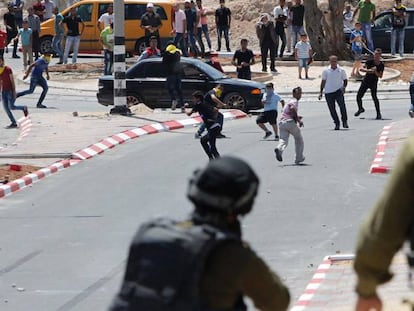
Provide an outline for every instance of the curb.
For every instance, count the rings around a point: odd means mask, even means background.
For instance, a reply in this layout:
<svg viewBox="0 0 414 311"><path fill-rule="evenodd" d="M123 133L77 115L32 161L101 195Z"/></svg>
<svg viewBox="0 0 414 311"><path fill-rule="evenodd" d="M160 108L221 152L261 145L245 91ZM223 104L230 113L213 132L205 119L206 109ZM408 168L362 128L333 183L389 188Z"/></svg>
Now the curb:
<svg viewBox="0 0 414 311"><path fill-rule="evenodd" d="M146 125L119 133L106 138L97 143L73 153L71 159L62 160L16 180L12 181L5 185L0 186L0 198L8 196L46 177L82 162L104 152L106 149L111 149L132 139L151 134L170 131L202 123L201 117L197 116L189 119L165 121L165 122ZM248 116L247 114L239 110L231 110L223 113L224 117L224 120L228 120L244 118ZM26 136L31 127L31 122L28 117L28 131L22 131L21 136Z"/></svg>
<svg viewBox="0 0 414 311"><path fill-rule="evenodd" d="M17 139L12 143L11 142L11 146L15 146L20 141L29 134L31 130L32 124L30 117L23 117L17 120L17 124L19 125L18 130L19 128L19 135ZM0 147L0 152L1 152L7 149L9 147L7 146L5 147Z"/></svg>
<svg viewBox="0 0 414 311"><path fill-rule="evenodd" d="M316 292L326 277L333 263L338 261L351 260L355 257L353 254L344 254L342 255L336 255L326 256L318 267L310 282L305 289L304 293L300 296L298 300L290 310L291 311L301 311L305 310L312 300Z"/></svg>
<svg viewBox="0 0 414 311"><path fill-rule="evenodd" d="M372 174L381 173L383 174L389 172L390 169L384 165L382 165L383 158L385 154L385 151L388 139L389 132L392 126L393 125L387 125L389 126L384 126L377 144L375 156L369 172Z"/></svg>

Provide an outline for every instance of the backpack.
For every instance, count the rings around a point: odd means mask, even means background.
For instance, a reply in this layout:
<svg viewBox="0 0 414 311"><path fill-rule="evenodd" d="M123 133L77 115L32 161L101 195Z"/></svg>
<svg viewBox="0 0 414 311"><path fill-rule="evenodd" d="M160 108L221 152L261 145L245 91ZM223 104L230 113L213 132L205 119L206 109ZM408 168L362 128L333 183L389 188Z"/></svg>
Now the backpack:
<svg viewBox="0 0 414 311"><path fill-rule="evenodd" d="M208 256L218 245L227 241L237 241L241 243L241 239L234 234L221 231L216 228L206 224L200 225L194 225L188 222L179 222L161 218L143 224L136 234L130 247L126 270L122 286L110 310L115 311L134 311L138 310L159 311L203 311L199 295L199 285Z"/></svg>

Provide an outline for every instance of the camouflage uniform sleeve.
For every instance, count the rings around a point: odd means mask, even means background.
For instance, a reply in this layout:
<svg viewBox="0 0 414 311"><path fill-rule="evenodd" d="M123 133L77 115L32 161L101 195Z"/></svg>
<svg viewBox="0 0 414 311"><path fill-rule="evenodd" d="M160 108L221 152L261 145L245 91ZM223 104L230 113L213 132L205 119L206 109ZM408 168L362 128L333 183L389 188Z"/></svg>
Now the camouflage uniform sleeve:
<svg viewBox="0 0 414 311"><path fill-rule="evenodd" d="M377 286L388 281L392 278L392 274L389 270L390 264L394 255L401 247L406 238L411 226L414 222L414 135L408 139L398 159L396 166L384 191L377 204L361 227L358 240L354 268L358 276L358 280L356 290L360 295L368 297L375 294Z"/></svg>
<svg viewBox="0 0 414 311"><path fill-rule="evenodd" d="M240 287L243 293L253 300L256 308L262 311L284 311L288 309L290 299L290 295L288 289L279 278L254 251L248 248L247 261L247 266L244 270L240 278Z"/></svg>

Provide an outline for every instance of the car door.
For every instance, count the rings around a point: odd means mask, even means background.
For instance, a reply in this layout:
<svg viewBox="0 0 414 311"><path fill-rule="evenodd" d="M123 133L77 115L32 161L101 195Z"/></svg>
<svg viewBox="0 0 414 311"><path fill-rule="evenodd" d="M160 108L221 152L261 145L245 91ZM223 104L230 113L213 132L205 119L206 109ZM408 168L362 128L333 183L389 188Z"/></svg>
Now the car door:
<svg viewBox="0 0 414 311"><path fill-rule="evenodd" d="M381 48L385 52L389 52L390 50L391 35L392 19L392 12L385 12L377 17L374 22L372 29L372 35L375 48Z"/></svg>
<svg viewBox="0 0 414 311"><path fill-rule="evenodd" d="M206 73L203 72L202 69L191 63L182 61L181 64L182 64L183 76L182 81L184 100L186 102L191 103L192 93L196 91L201 91L205 93L214 87L215 84Z"/></svg>
<svg viewBox="0 0 414 311"><path fill-rule="evenodd" d="M128 77L127 88L128 92L137 93L143 97L145 104L152 108L167 108L171 106L171 103L166 86L166 72L160 61L155 61L150 59L147 61L142 61L128 73Z"/></svg>

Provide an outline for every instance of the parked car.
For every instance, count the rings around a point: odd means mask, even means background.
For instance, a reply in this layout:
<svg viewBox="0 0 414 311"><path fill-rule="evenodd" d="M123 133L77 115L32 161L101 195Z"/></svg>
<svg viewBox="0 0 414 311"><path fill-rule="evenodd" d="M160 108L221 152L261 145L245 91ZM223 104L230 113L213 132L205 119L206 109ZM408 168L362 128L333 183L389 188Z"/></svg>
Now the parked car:
<svg viewBox="0 0 414 311"><path fill-rule="evenodd" d="M184 98L185 102L191 103L191 95L194 91L199 90L203 92L207 92L219 83L225 87L221 98L228 108L236 108L246 111L263 107L261 100L265 89L265 85L254 81L239 79L233 79L204 62L197 59L182 57L181 64L183 69L182 86ZM166 88L166 73L165 68L162 64L162 58L151 58L140 61L128 69L126 73L127 99L128 106L144 103L151 108L167 108L171 107L171 101ZM99 86L97 96L99 103L106 106L114 104L113 99L113 76L101 76L99 79Z"/></svg>
<svg viewBox="0 0 414 311"><path fill-rule="evenodd" d="M391 40L392 18L392 11L390 10L379 13L375 18L372 28L372 35L375 48L381 48L384 53L390 53L391 49ZM405 53L413 53L414 49L414 8L407 8L406 24L405 31L405 38L404 47ZM347 42L349 42L350 35L351 31L350 29L345 29L345 37ZM398 52L398 37L396 48Z"/></svg>
<svg viewBox="0 0 414 311"><path fill-rule="evenodd" d="M71 8L76 7L79 15L85 24L85 28L80 41L79 51L85 53L100 53L102 49L102 45L100 41L100 32L97 26L98 19L102 14L106 12L109 5L113 5L114 0L82 0L75 3L62 11L62 14L65 18L70 12ZM139 54L146 49L145 31L140 27L141 17L146 11L147 0L125 0L124 6L125 10L125 47L128 54ZM160 15L163 25L160 29L161 44L165 44L171 37L172 26L171 17L174 2L171 0L154 0L153 2L155 11ZM41 53L51 50L53 37L55 33L54 26L55 19L51 18L41 24L40 41Z"/></svg>

